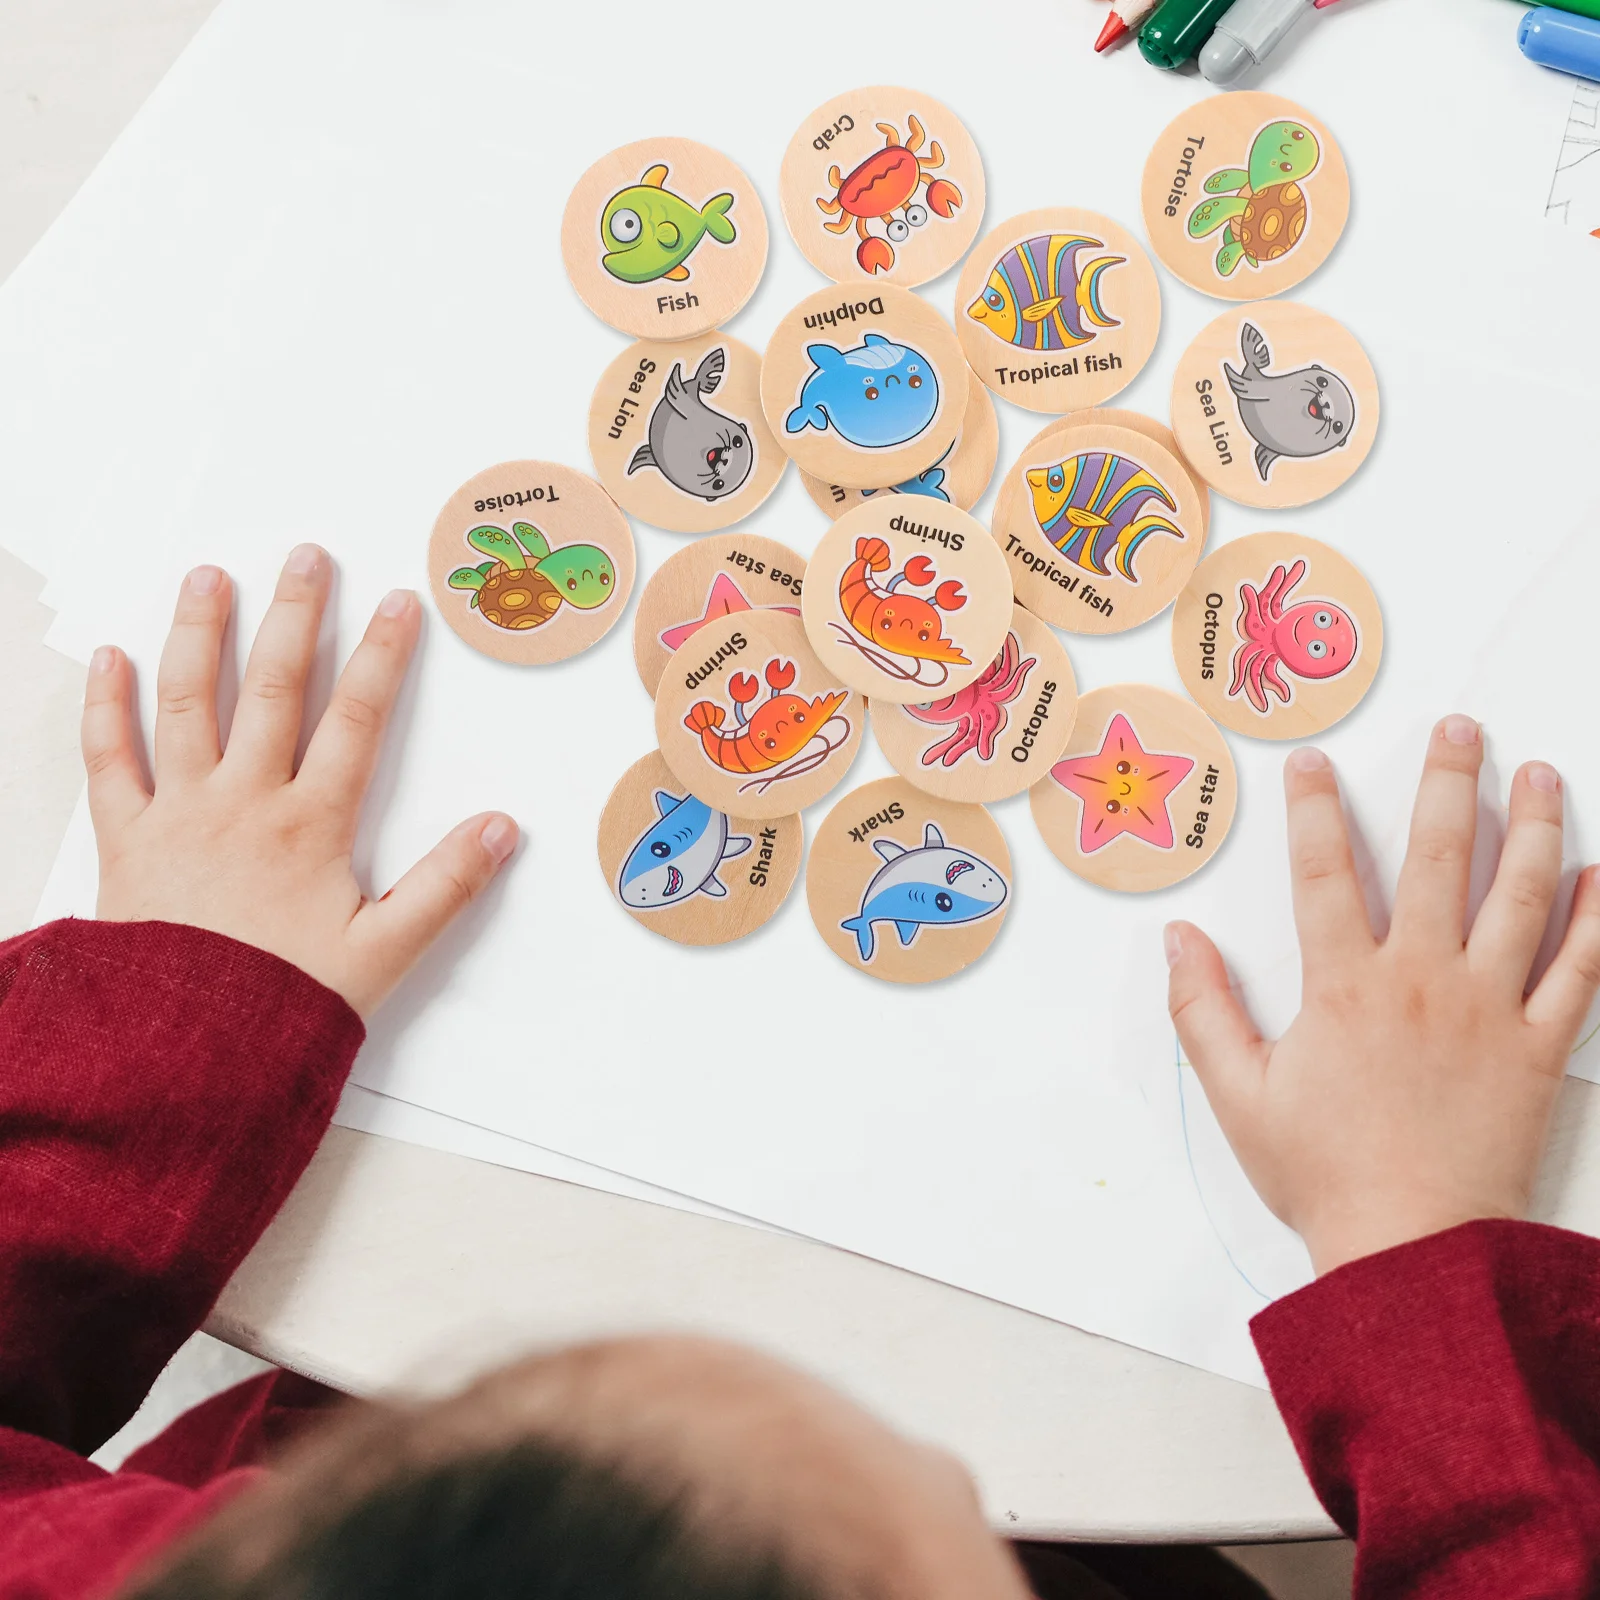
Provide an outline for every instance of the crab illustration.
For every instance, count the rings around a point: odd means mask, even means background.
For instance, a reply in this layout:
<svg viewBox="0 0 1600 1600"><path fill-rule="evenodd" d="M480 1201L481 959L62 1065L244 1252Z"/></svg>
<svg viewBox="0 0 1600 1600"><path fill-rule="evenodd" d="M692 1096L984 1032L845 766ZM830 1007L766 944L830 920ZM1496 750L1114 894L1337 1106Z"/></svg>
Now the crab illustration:
<svg viewBox="0 0 1600 1600"><path fill-rule="evenodd" d="M837 165L831 167L827 178L835 193L816 199L819 209L837 220L823 222L824 229L841 235L854 227L860 238L855 257L862 271L870 275L891 270L896 260L893 244L905 241L911 230L927 223L929 210L947 220L963 202L958 186L944 178L928 178L928 172L944 166L944 151L937 140L930 142L926 157L917 154L924 144L925 130L917 115L908 114L908 136L903 144L896 127L879 121L875 126L886 137L886 147L871 154L843 178ZM869 222L882 221L888 238L871 233ZM925 186L925 205L915 199Z"/></svg>
<svg viewBox="0 0 1600 1600"><path fill-rule="evenodd" d="M954 724L953 730L922 753L921 762L925 767L938 763L950 768L975 749L981 762L993 761L998 738L1009 722L1009 706L1022 692L1029 674L1037 663L1037 657L1021 658L1021 644L1015 632L1009 632L1000 653L978 678L957 693L927 704L903 706L904 711L916 720L935 726Z"/></svg>
<svg viewBox="0 0 1600 1600"><path fill-rule="evenodd" d="M1205 194L1214 197L1197 203L1186 226L1189 236L1197 241L1225 228L1214 266L1219 277L1228 278L1243 262L1254 268L1280 259L1294 249L1305 232L1309 207L1302 181L1312 174L1320 162L1320 146L1313 132L1302 124L1284 121L1268 125L1257 134L1250 149L1247 168L1225 168L1211 174L1204 182Z"/></svg>

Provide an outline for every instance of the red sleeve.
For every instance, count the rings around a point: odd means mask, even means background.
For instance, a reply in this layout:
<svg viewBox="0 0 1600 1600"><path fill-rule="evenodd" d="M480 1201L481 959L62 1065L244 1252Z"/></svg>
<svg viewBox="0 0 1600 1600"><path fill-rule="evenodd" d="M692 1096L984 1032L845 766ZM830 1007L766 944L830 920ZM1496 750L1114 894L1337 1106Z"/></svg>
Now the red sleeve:
<svg viewBox="0 0 1600 1600"><path fill-rule="evenodd" d="M1357 1541L1355 1600L1566 1600L1600 1592L1600 1242L1528 1222L1480 1221L1352 1263L1260 1313L1251 1326L1278 1404L1312 1483L1332 1518Z"/></svg>
<svg viewBox="0 0 1600 1600"><path fill-rule="evenodd" d="M171 924L62 921L0 945L0 1426L88 1454L129 1419L167 1359L201 1322L308 1162L326 1126L363 1035L362 1022L341 998L283 960L215 934Z"/></svg>

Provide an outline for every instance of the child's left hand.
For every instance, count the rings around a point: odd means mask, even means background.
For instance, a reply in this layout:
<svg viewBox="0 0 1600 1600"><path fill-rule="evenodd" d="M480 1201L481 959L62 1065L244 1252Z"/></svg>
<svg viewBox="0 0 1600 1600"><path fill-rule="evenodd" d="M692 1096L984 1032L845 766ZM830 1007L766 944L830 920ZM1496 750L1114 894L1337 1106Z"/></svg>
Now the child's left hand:
<svg viewBox="0 0 1600 1600"><path fill-rule="evenodd" d="M518 842L516 822L502 813L481 813L458 826L376 903L365 900L350 861L360 808L378 758L384 730L419 634L420 606L410 591L394 591L384 600L347 663L297 772L294 761L303 715L303 699L331 579L330 557L315 545L302 545L291 553L251 651L225 753L221 746L215 695L223 636L231 605L231 584L218 568L200 566L186 578L159 669L153 792L145 783L133 723L133 678L126 655L110 646L97 651L88 678L81 737L100 861L99 917L110 921L159 920L203 927L278 955L343 996L358 1013L368 1016L460 910L488 884Z"/></svg>

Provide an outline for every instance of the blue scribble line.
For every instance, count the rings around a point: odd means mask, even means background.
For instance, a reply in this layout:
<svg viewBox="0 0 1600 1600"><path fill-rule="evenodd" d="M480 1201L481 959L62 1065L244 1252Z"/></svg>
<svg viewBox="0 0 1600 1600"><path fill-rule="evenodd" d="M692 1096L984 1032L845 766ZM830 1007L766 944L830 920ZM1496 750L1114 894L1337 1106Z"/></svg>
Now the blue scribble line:
<svg viewBox="0 0 1600 1600"><path fill-rule="evenodd" d="M1257 1286L1236 1260L1212 1214L1199 1179L1191 1144L1183 1079L1184 1060L1180 1043L1175 1037L1174 1042L1180 1122L1186 1157L1197 1197L1207 1221L1233 1270L1249 1289L1264 1302L1270 1303L1273 1298Z"/></svg>

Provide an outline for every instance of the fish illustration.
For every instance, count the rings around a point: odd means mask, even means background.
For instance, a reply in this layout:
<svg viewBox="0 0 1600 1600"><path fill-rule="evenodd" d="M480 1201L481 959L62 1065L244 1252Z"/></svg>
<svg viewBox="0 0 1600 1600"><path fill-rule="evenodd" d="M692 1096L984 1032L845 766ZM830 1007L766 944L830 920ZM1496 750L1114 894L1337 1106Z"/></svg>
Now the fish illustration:
<svg viewBox="0 0 1600 1600"><path fill-rule="evenodd" d="M748 426L707 405L705 398L718 388L726 367L726 351L720 346L705 354L691 380L684 380L681 363L675 363L648 421L648 441L640 445L627 466L627 475L653 466L674 488L691 497L713 502L734 494L744 486L755 464L755 446Z"/></svg>
<svg viewBox="0 0 1600 1600"><path fill-rule="evenodd" d="M786 431L793 436L811 427L825 432L830 426L849 443L865 449L891 449L919 436L931 423L939 410L940 386L934 367L921 352L876 333L866 333L862 344L844 351L825 343L809 344L806 353L814 367L802 386L797 406L786 416Z"/></svg>
<svg viewBox="0 0 1600 1600"><path fill-rule="evenodd" d="M872 842L884 863L867 886L859 915L840 924L856 937L861 961L871 963L876 952L875 923L893 921L902 946L911 946L923 925L948 926L976 921L999 910L1008 896L1008 885L999 871L972 853L948 847L937 824L926 823L923 846L911 850L885 837Z"/></svg>
<svg viewBox="0 0 1600 1600"><path fill-rule="evenodd" d="M994 266L984 290L967 309L967 315L1005 343L1036 351L1066 350L1092 341L1099 330L1121 325L1106 313L1102 301L1102 279L1109 270L1125 263L1126 258L1106 255L1079 268L1079 256L1085 251L1105 249L1104 242L1087 236L1057 234L1030 238L1008 249Z"/></svg>
<svg viewBox="0 0 1600 1600"><path fill-rule="evenodd" d="M729 892L716 875L720 863L747 852L753 841L747 836L730 834L728 817L693 797L657 790L654 795L658 816L633 845L618 875L617 896L631 910L650 911L680 904L698 893L721 899Z"/></svg>
<svg viewBox="0 0 1600 1600"><path fill-rule="evenodd" d="M1268 375L1272 359L1267 341L1254 325L1246 322L1241 332L1242 373L1225 362L1223 368L1236 399L1242 423L1257 443L1254 460L1261 479L1266 482L1278 458L1315 458L1347 445L1355 427L1356 406L1353 394L1345 380L1316 363L1286 374Z"/></svg>
<svg viewBox="0 0 1600 1600"><path fill-rule="evenodd" d="M859 491L863 499L882 493L929 497L950 504L950 496L944 487L946 478L943 464L958 447L960 442L959 437L935 464L913 477L884 489L866 489Z"/></svg>
<svg viewBox="0 0 1600 1600"><path fill-rule="evenodd" d="M1176 513L1176 503L1165 486L1136 460L1104 452L1090 452L1044 467L1026 470L1035 518L1045 538L1069 560L1088 571L1108 578L1113 568L1132 584L1139 581L1133 565L1138 551L1152 532L1184 539L1184 531L1161 512L1145 509L1152 502Z"/></svg>
<svg viewBox="0 0 1600 1600"><path fill-rule="evenodd" d="M602 265L611 275L629 284L644 284L663 279L680 283L691 276L686 261L707 234L719 244L732 244L738 235L728 213L735 200L731 193L719 193L699 208L663 186L669 168L661 163L648 168L638 183L615 193L607 203L601 221Z"/></svg>

